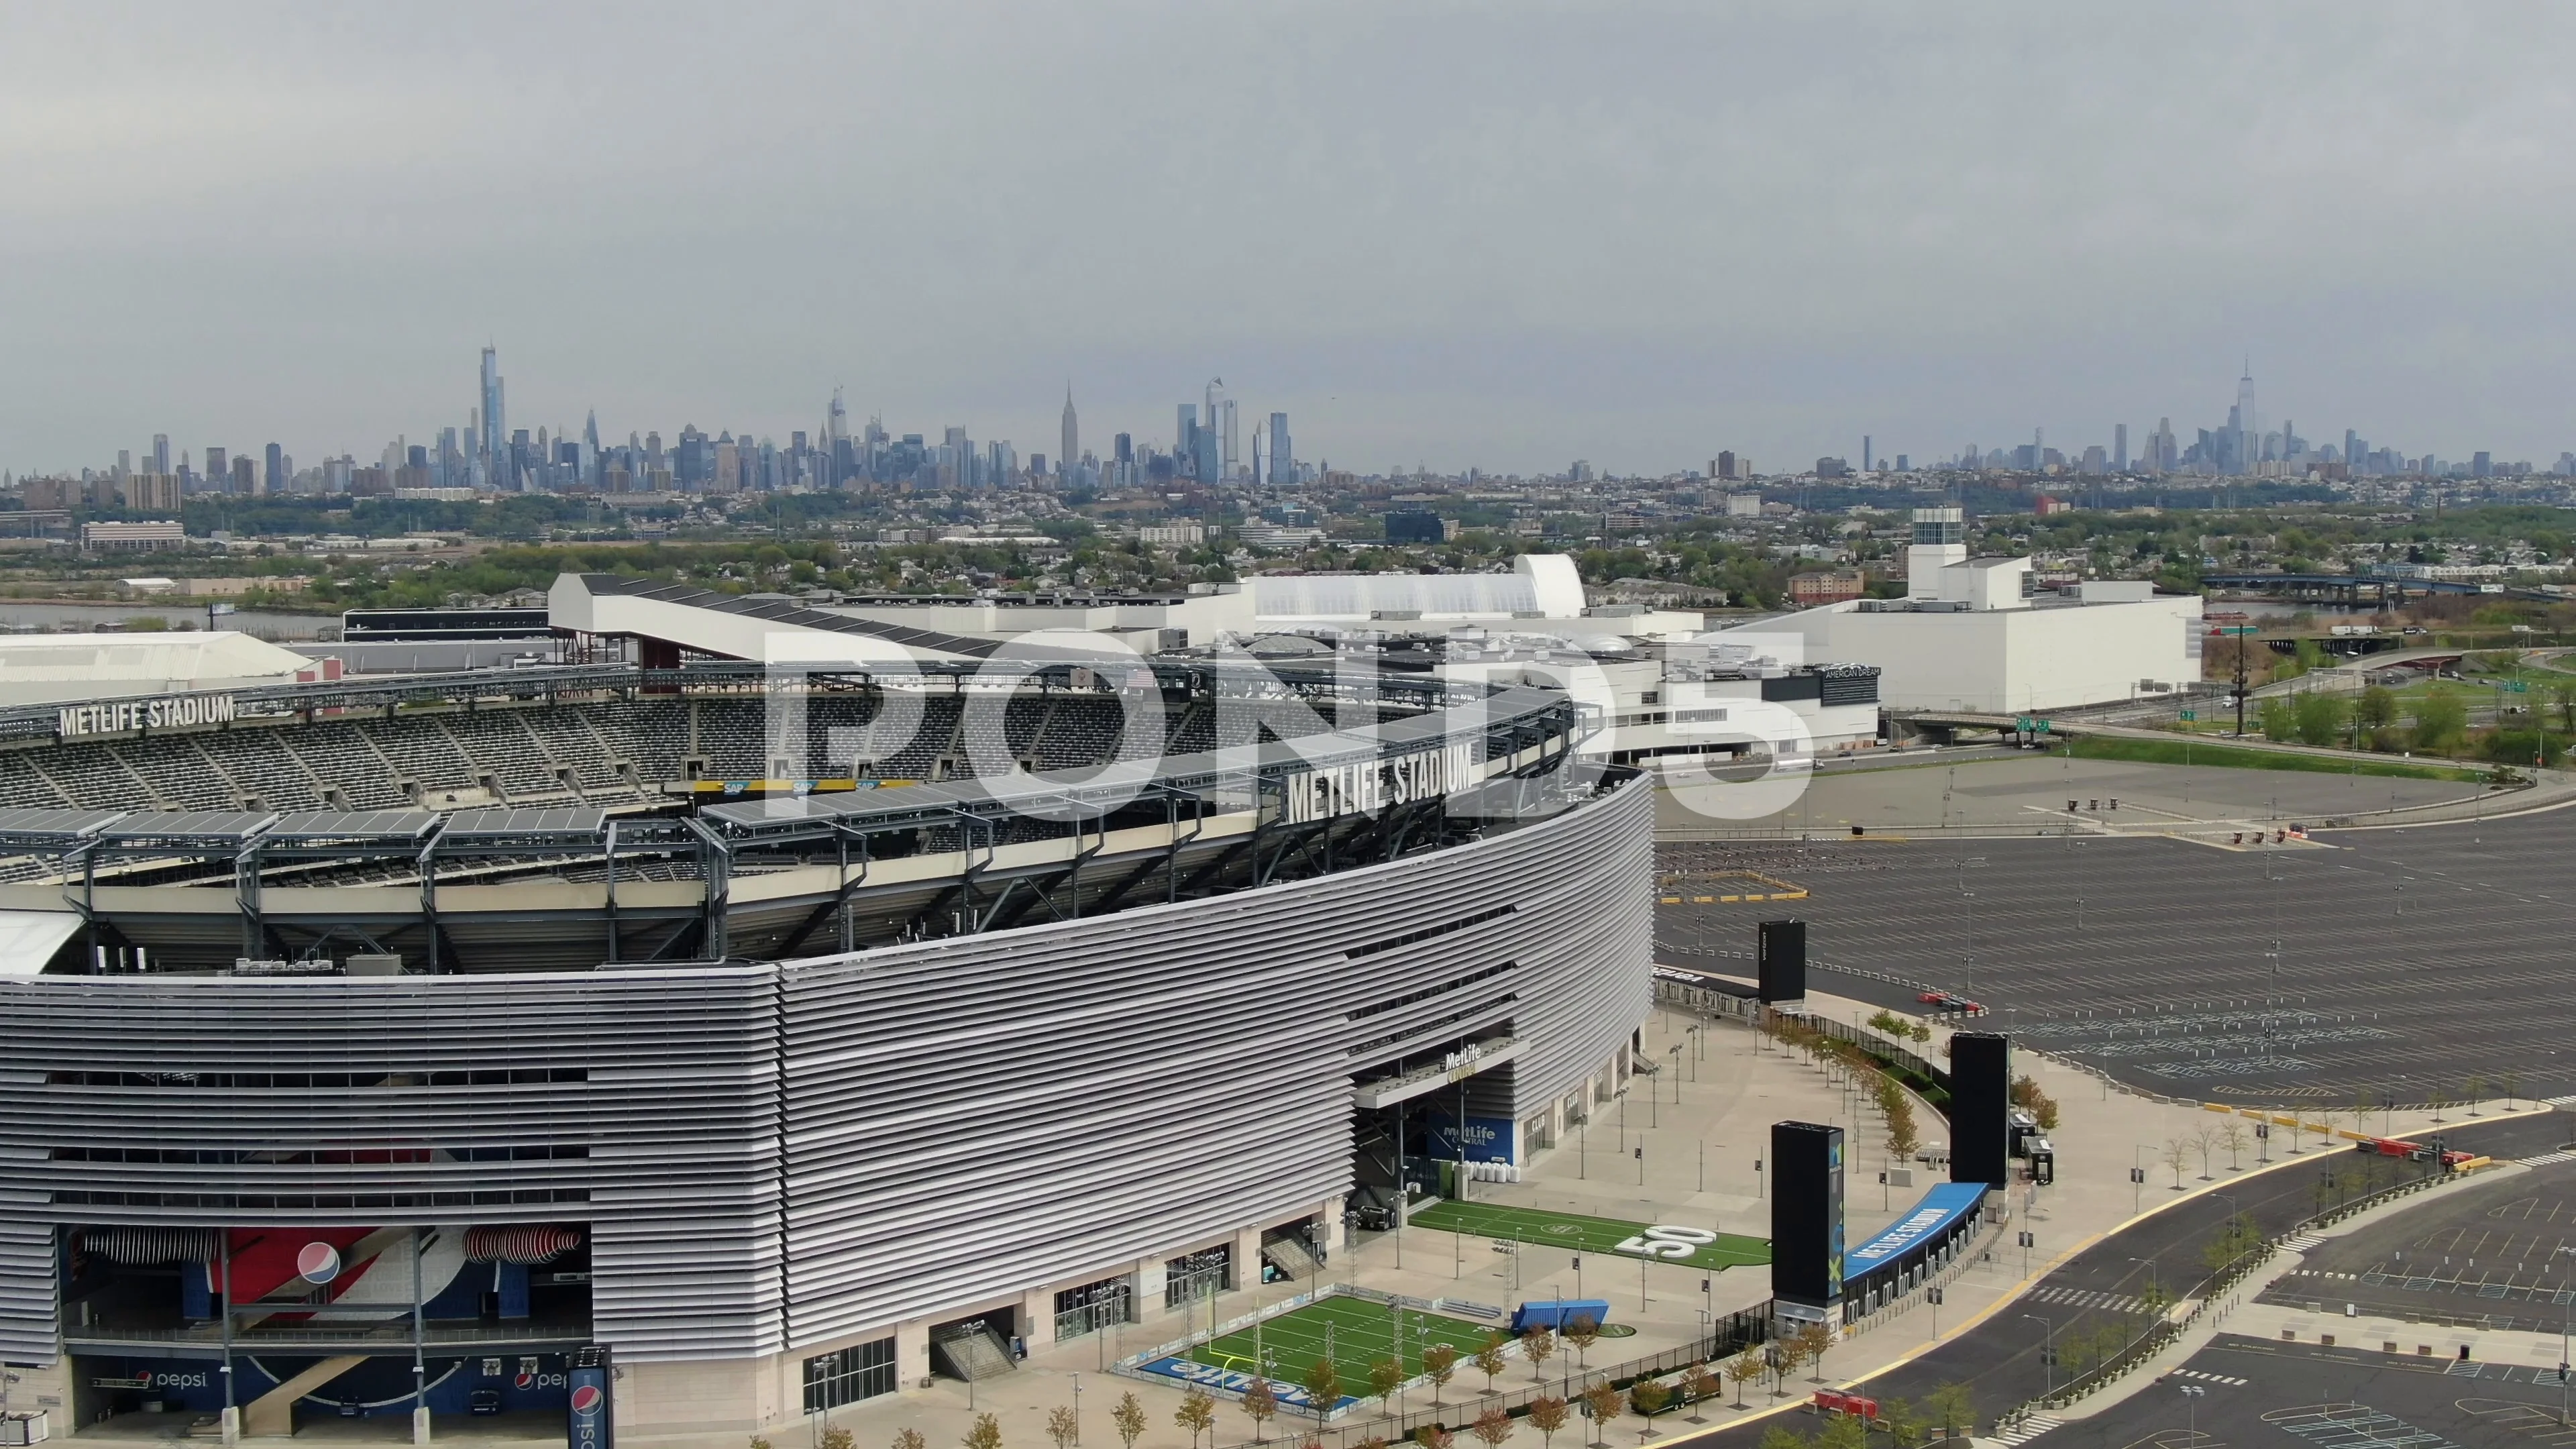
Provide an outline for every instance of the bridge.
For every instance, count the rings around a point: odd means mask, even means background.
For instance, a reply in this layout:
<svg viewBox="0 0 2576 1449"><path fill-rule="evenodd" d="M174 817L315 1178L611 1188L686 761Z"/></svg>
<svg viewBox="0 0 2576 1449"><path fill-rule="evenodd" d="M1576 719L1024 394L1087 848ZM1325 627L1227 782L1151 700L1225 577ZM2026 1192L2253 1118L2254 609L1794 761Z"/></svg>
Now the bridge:
<svg viewBox="0 0 2576 1449"><path fill-rule="evenodd" d="M2402 604L2409 595L2494 595L2521 601L2566 602L2562 596L2547 591L2476 582L2386 577L2360 574L2243 572L2239 573L2204 573L2199 580L2203 587L2218 590L2261 593L2273 597L2357 605L2366 601L2381 609Z"/></svg>

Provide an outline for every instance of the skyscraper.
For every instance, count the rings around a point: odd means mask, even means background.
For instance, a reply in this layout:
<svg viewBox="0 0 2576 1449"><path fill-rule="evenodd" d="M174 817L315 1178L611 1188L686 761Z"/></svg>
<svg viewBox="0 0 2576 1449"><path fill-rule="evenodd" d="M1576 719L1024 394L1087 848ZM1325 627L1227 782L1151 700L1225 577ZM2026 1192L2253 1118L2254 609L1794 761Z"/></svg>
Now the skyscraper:
<svg viewBox="0 0 2576 1449"><path fill-rule="evenodd" d="M2250 473L2252 464L2260 459L2262 434L2255 407L2254 383L2251 376L2249 355L2239 383L2235 411L2231 418L2231 426L2237 433L2234 452L2236 471Z"/></svg>
<svg viewBox="0 0 2576 1449"><path fill-rule="evenodd" d="M1274 484L1292 484L1296 481L1287 415L1283 412L1274 412L1269 415L1269 464L1268 481Z"/></svg>
<svg viewBox="0 0 2576 1449"><path fill-rule="evenodd" d="M1057 470L1059 475L1069 480L1072 476L1074 465L1079 456L1077 417L1069 382L1061 418L1060 445Z"/></svg>
<svg viewBox="0 0 2576 1449"><path fill-rule="evenodd" d="M1228 396L1221 378L1212 378L1205 389L1206 412L1203 425L1214 435L1215 448L1211 449L1216 466L1214 476L1202 474L1202 482L1214 482L1233 474L1238 456L1235 404Z"/></svg>
<svg viewBox="0 0 2576 1449"><path fill-rule="evenodd" d="M1198 447L1199 422L1197 405L1180 403L1177 407L1175 451L1176 459L1185 470L1190 466L1189 460L1195 458Z"/></svg>
<svg viewBox="0 0 2576 1449"><path fill-rule="evenodd" d="M2113 462L2114 472L2126 473L2129 468L2128 433L2126 423L2115 424L2115 440Z"/></svg>
<svg viewBox="0 0 2576 1449"><path fill-rule="evenodd" d="M168 435L156 433L153 438L152 457L152 471L158 474L167 474L171 472L171 450Z"/></svg>
<svg viewBox="0 0 2576 1449"><path fill-rule="evenodd" d="M497 352L493 345L482 349L480 371L480 395L477 485L504 491L515 489L515 479L510 477L508 435L505 425L503 381L497 369Z"/></svg>

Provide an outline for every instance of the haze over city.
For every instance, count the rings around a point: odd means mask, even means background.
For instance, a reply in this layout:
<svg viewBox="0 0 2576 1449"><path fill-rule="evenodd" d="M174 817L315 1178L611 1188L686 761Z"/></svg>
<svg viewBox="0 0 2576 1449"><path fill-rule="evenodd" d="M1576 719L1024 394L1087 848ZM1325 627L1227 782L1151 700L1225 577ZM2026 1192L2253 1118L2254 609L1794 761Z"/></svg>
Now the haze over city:
<svg viewBox="0 0 2576 1449"><path fill-rule="evenodd" d="M1925 15L1887 7L1059 7L771 8L713 19L557 8L281 5L202 8L16 6L0 17L0 122L13 140L0 205L0 463L21 472L99 464L152 436L361 455L465 418L476 349L493 342L511 359L513 420L557 428L813 430L835 385L858 415L1048 449L1068 380L1093 437L1168 432L1173 403L1222 375L1249 412L1292 414L1302 455L1361 470L1678 472L1731 447L1786 469L1823 455L1951 458L1967 443L2109 445L2115 426L2216 426L2250 354L2269 426L2334 440L2353 427L2412 451L2550 460L2567 447L2569 165L2571 14L2561 7L2180 6L2134 15L1992 4Z"/></svg>

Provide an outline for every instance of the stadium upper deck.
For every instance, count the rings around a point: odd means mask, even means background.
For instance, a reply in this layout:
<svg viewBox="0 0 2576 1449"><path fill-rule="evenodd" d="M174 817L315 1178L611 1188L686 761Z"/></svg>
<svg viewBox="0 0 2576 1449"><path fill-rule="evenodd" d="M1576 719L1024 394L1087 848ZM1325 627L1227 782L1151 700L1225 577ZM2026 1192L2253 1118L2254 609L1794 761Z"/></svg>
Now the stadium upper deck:
<svg viewBox="0 0 2576 1449"><path fill-rule="evenodd" d="M78 914L81 926L53 968L219 969L234 961L397 954L421 971L524 969L853 947L1204 895L1384 858L1484 832L1565 787L1498 781L1549 774L1566 758L1582 717L1563 694L1396 677L1161 664L1113 678L1074 665L996 688L961 666L932 664L892 681L853 673L790 677L740 666L487 673L353 707L344 688L283 695L222 725L0 746L0 857L10 857L0 910Z"/></svg>

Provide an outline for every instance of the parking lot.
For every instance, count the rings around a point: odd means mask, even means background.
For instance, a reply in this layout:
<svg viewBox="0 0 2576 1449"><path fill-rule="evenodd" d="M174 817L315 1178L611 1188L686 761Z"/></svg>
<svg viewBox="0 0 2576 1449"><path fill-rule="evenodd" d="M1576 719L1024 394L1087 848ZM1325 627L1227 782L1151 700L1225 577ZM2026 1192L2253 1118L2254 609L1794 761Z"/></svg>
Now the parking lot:
<svg viewBox="0 0 2576 1449"><path fill-rule="evenodd" d="M1807 889L1793 905L1685 904L1659 907L1658 946L1671 959L1700 959L1750 972L1755 923L1766 914L1805 917L1820 988L1913 1011L1921 986L1951 989L1993 1008L1995 1027L2154 1091L2220 1100L2309 1100L2321 1110L2354 1103L2576 1093L2576 1002L2565 989L2567 944L2576 921L2576 886L2564 864L2576 850L2576 810L2492 822L2319 833L2312 844L2237 851L2182 840L2075 835L1926 841L1732 842L1663 846L1664 869L1753 869Z"/></svg>
<svg viewBox="0 0 2576 1449"><path fill-rule="evenodd" d="M2576 1158L2475 1186L2326 1243L2307 1254L2301 1266L2266 1290L2258 1301L2331 1313L2349 1310L2355 1315L2509 1330L2558 1332L2576 1316Z"/></svg>
<svg viewBox="0 0 2576 1449"><path fill-rule="evenodd" d="M2561 1390L2554 1366L2460 1364L2223 1335L2177 1370L2098 1414L2051 1429L2033 1442L2049 1449L2299 1449L2301 1443L2321 1449L2407 1444L2422 1449L2464 1446L2534 1446L2569 1442L2557 1425Z"/></svg>

